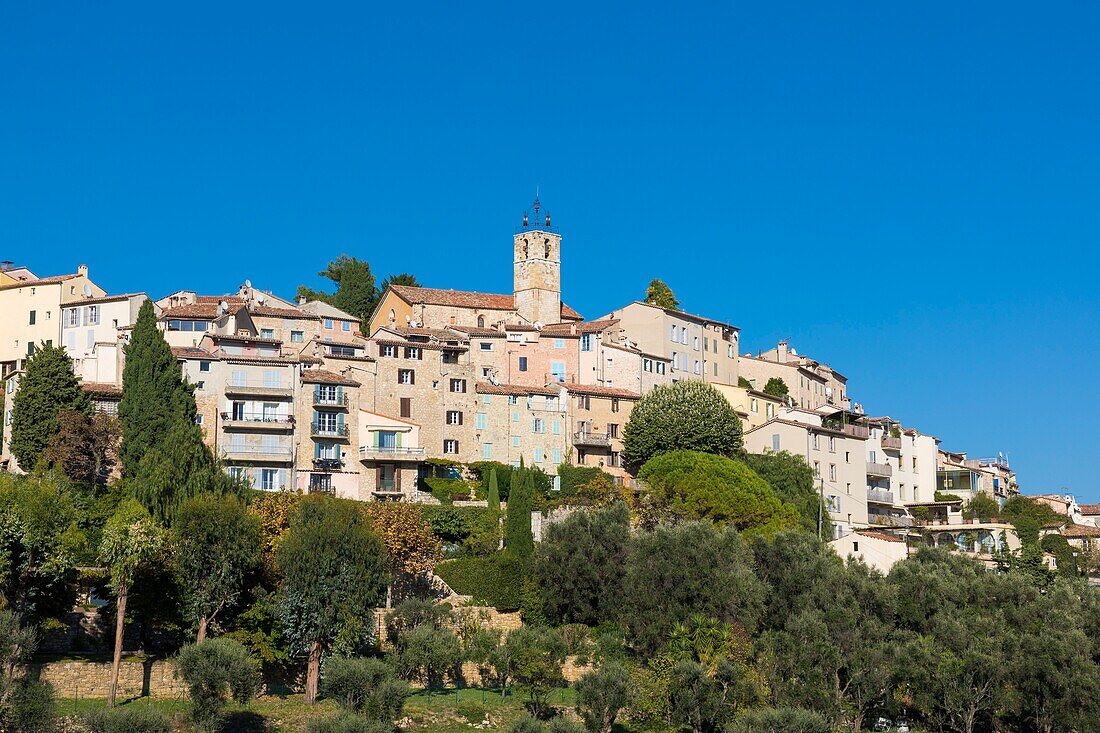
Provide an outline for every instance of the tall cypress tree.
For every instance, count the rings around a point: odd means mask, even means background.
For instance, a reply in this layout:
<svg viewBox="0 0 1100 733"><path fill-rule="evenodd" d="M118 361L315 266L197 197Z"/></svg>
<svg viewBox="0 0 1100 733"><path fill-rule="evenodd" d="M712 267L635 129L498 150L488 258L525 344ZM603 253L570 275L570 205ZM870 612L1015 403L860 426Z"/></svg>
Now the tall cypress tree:
<svg viewBox="0 0 1100 733"><path fill-rule="evenodd" d="M531 522L531 515L533 504L533 496L535 487L534 476L530 469L523 468L522 462L520 468L512 472L511 486L507 506L505 522L505 550L512 553L517 557L527 559L534 555L534 543Z"/></svg>
<svg viewBox="0 0 1100 733"><path fill-rule="evenodd" d="M42 345L27 361L25 371L12 403L11 450L22 468L28 471L35 468L41 455L59 429L58 413L62 410L72 410L85 414L90 414L90 400L80 387L80 382L73 372L72 361L62 347Z"/></svg>
<svg viewBox="0 0 1100 733"><path fill-rule="evenodd" d="M488 508L495 511L500 511L500 502L497 475L496 468L490 470L488 486Z"/></svg>
<svg viewBox="0 0 1100 733"><path fill-rule="evenodd" d="M123 395L118 411L122 424L122 442L120 454L124 476L135 477L142 458L151 448L162 448L174 422L194 423L197 411L192 390L183 377L182 368L176 360L158 327L152 302L147 300L142 305L129 343L125 348L126 361L123 374Z"/></svg>

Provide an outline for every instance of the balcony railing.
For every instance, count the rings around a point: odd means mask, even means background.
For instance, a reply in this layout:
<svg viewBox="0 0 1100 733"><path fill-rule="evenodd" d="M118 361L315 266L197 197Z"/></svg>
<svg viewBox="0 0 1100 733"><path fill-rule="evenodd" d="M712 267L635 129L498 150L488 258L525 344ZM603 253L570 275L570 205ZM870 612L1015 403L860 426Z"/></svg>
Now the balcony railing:
<svg viewBox="0 0 1100 733"><path fill-rule="evenodd" d="M294 423L294 417L290 415L266 415L262 413L255 413L251 412L239 413L222 412L221 417L225 428L234 428L232 427L251 429L283 430L290 429Z"/></svg>
<svg viewBox="0 0 1100 733"><path fill-rule="evenodd" d="M884 464L872 462L867 462L866 467L866 472L868 476L891 477L892 475L892 466L889 464Z"/></svg>
<svg viewBox="0 0 1100 733"><path fill-rule="evenodd" d="M914 526L914 521L911 517L901 516L896 516L884 514L868 513L868 523L872 525L894 527L909 528Z"/></svg>
<svg viewBox="0 0 1100 733"><path fill-rule="evenodd" d="M415 459L425 454L424 448L420 447L367 446L360 446L360 460L375 459L389 460Z"/></svg>
<svg viewBox="0 0 1100 733"><path fill-rule="evenodd" d="M867 499L871 502L890 504L894 504L894 496L893 492L879 489L869 489L867 491Z"/></svg>
<svg viewBox="0 0 1100 733"><path fill-rule="evenodd" d="M604 447L610 447L611 443L611 437L606 433L599 433L587 431L578 431L574 433L573 440L574 445Z"/></svg>
<svg viewBox="0 0 1100 733"><path fill-rule="evenodd" d="M313 458L313 465L315 469L327 471L336 470L340 470L344 464L343 460L339 458Z"/></svg>
<svg viewBox="0 0 1100 733"><path fill-rule="evenodd" d="M293 385L288 382L284 382L280 380L231 380L225 385L225 394L248 394L293 396Z"/></svg>
<svg viewBox="0 0 1100 733"><path fill-rule="evenodd" d="M311 423L311 436L320 437L348 438L349 433L349 429L347 425L328 425Z"/></svg>
<svg viewBox="0 0 1100 733"><path fill-rule="evenodd" d="M850 436L858 438L868 438L870 433L868 426L849 424L845 424L841 426L842 432Z"/></svg>
<svg viewBox="0 0 1100 733"><path fill-rule="evenodd" d="M881 443L884 449L900 450L902 446L902 442L900 437L888 436L882 436Z"/></svg>
<svg viewBox="0 0 1100 733"><path fill-rule="evenodd" d="M236 445L230 444L222 448L227 459L236 460L270 461L277 462L288 462L292 460L293 448L288 446Z"/></svg>
<svg viewBox="0 0 1100 733"><path fill-rule="evenodd" d="M313 398L313 404L317 406L348 407L348 395L327 395L315 392Z"/></svg>

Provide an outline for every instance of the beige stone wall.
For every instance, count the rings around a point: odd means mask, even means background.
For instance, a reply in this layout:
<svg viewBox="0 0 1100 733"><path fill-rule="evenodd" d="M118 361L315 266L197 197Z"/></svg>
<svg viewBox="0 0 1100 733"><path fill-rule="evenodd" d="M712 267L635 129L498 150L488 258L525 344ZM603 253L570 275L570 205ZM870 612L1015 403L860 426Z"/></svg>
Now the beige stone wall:
<svg viewBox="0 0 1100 733"><path fill-rule="evenodd" d="M583 430L597 434L612 433L609 449L591 446L573 447L571 453L573 465L597 466L629 484L633 479L623 466L622 456L623 444L622 439L623 431L635 404L634 400L623 398L616 399L600 396L588 396L588 408L583 407L581 395L571 393L568 397L569 419L569 433L571 443L574 434Z"/></svg>
<svg viewBox="0 0 1100 733"><path fill-rule="evenodd" d="M92 698L106 699L110 682L111 664L79 661L28 665L28 676L52 683L58 697L75 699ZM175 665L167 660L130 661L125 659L120 666L118 697L122 700L144 696L150 696L157 699L187 699L186 685L175 677Z"/></svg>
<svg viewBox="0 0 1100 733"><path fill-rule="evenodd" d="M474 417L476 427L479 413L483 415L485 428L476 431L478 455L474 460L492 460L508 464L516 464L523 458L525 465L537 467L551 475L556 475L557 465L568 456L570 447L567 408L564 400L551 398L542 395L516 396L512 399L507 395L495 394L479 394L477 410ZM542 420L542 432L535 432L535 418ZM491 446L487 457L484 447L487 443Z"/></svg>
<svg viewBox="0 0 1100 733"><path fill-rule="evenodd" d="M559 322L561 309L561 236L552 232L531 229L514 235L514 284L515 308L519 316L527 322L547 324Z"/></svg>

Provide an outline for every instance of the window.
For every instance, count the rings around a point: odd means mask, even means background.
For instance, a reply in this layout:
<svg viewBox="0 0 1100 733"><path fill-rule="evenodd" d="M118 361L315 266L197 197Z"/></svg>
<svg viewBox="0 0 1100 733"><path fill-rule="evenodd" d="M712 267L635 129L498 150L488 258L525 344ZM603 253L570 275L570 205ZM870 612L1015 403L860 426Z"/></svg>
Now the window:
<svg viewBox="0 0 1100 733"><path fill-rule="evenodd" d="M272 469L264 468L260 470L260 488L265 491L274 491L278 489L277 483L278 473L277 469Z"/></svg>
<svg viewBox="0 0 1100 733"><path fill-rule="evenodd" d="M517 411L513 411L512 414L512 421L514 422L518 422L519 420L519 412Z"/></svg>
<svg viewBox="0 0 1100 733"><path fill-rule="evenodd" d="M678 330L676 325L671 325L670 330L670 340L674 343L678 341Z"/></svg>
<svg viewBox="0 0 1100 733"><path fill-rule="evenodd" d="M912 460L912 468L913 472L918 472L918 466L917 457L913 455Z"/></svg>
<svg viewBox="0 0 1100 733"><path fill-rule="evenodd" d="M709 348L709 341L708 337L703 336L703 350L708 352Z"/></svg>
<svg viewBox="0 0 1100 733"><path fill-rule="evenodd" d="M442 363L447 364L457 364L459 360L459 353L455 351L444 350L442 353Z"/></svg>
<svg viewBox="0 0 1100 733"><path fill-rule="evenodd" d="M480 412L476 414L475 423L477 430L483 430L487 428L487 417L486 413Z"/></svg>
<svg viewBox="0 0 1100 733"><path fill-rule="evenodd" d="M400 417L405 418L411 417L411 398L404 397L400 399Z"/></svg>
<svg viewBox="0 0 1100 733"><path fill-rule="evenodd" d="M536 447L534 450L534 463L541 463L543 460L543 449L540 447Z"/></svg>
<svg viewBox="0 0 1100 733"><path fill-rule="evenodd" d="M327 345L327 351L330 356L343 356L352 357L356 356L355 347L342 345Z"/></svg>
<svg viewBox="0 0 1100 733"><path fill-rule="evenodd" d="M35 310L31 310L29 313L29 325L36 325L36 317L37 315Z"/></svg>
<svg viewBox="0 0 1100 733"><path fill-rule="evenodd" d="M508 395L508 397L507 401L509 405L516 405L518 402L518 397L515 395Z"/></svg>
<svg viewBox="0 0 1100 733"><path fill-rule="evenodd" d="M446 421L448 425L463 425L463 415L462 411L450 410L446 412Z"/></svg>
<svg viewBox="0 0 1100 733"><path fill-rule="evenodd" d="M512 446L518 448L520 445L520 437L518 436L513 436L512 439Z"/></svg>
<svg viewBox="0 0 1100 733"><path fill-rule="evenodd" d="M551 363L551 377L553 381L561 382L565 382L565 363L563 362L556 361Z"/></svg>
<svg viewBox="0 0 1100 733"><path fill-rule="evenodd" d="M647 358L643 357L642 361L642 365L643 371L648 372L653 372L653 363L652 359Z"/></svg>
<svg viewBox="0 0 1100 733"><path fill-rule="evenodd" d="M759 412L758 407L758 401L755 397L750 400L750 412L755 414Z"/></svg>
<svg viewBox="0 0 1100 733"><path fill-rule="evenodd" d="M492 403L491 402L491 395L487 394L485 394L482 398L482 402L487 405Z"/></svg>
<svg viewBox="0 0 1100 733"><path fill-rule="evenodd" d="M333 318L325 318L323 322L324 329L331 330L333 327Z"/></svg>
<svg viewBox="0 0 1100 733"><path fill-rule="evenodd" d="M344 332L351 332L351 322L347 321L341 321L341 327Z"/></svg>
<svg viewBox="0 0 1100 733"><path fill-rule="evenodd" d="M67 326L74 327L79 325L79 309L75 308L68 310L66 320Z"/></svg>
<svg viewBox="0 0 1100 733"><path fill-rule="evenodd" d="M560 464L561 460L561 450L555 447L552 451L552 459L555 465Z"/></svg>
<svg viewBox="0 0 1100 733"><path fill-rule="evenodd" d="M380 356L385 357L396 357L396 346L389 344L381 344L379 352Z"/></svg>
<svg viewBox="0 0 1100 733"><path fill-rule="evenodd" d="M845 463L850 463L850 451L845 451Z"/></svg>
<svg viewBox="0 0 1100 733"><path fill-rule="evenodd" d="M200 426L204 424L204 417L201 413L196 415L196 424Z"/></svg>
<svg viewBox="0 0 1100 733"><path fill-rule="evenodd" d="M555 435L561 435L561 420L553 420L551 424L552 433Z"/></svg>
<svg viewBox="0 0 1100 733"><path fill-rule="evenodd" d="M265 369L263 372L263 386L267 388L281 388L282 385L280 379L280 375L278 370Z"/></svg>
<svg viewBox="0 0 1100 733"><path fill-rule="evenodd" d="M450 391L454 393L466 393L466 379L450 379Z"/></svg>
<svg viewBox="0 0 1100 733"><path fill-rule="evenodd" d="M537 433L545 433L545 421L541 418L534 418L532 422L532 432Z"/></svg>
<svg viewBox="0 0 1100 733"><path fill-rule="evenodd" d="M199 372L210 372L210 361L199 361Z"/></svg>
<svg viewBox="0 0 1100 733"><path fill-rule="evenodd" d="M479 315L477 318L477 327L480 328L484 328L485 326L485 320L484 316Z"/></svg>
<svg viewBox="0 0 1100 733"><path fill-rule="evenodd" d="M400 384L411 385L415 383L415 372L411 369L398 369L398 381Z"/></svg>
<svg viewBox="0 0 1100 733"><path fill-rule="evenodd" d="M717 377L719 372L718 371L718 365L716 361L712 366L713 366L713 376Z"/></svg>
<svg viewBox="0 0 1100 733"><path fill-rule="evenodd" d="M780 451L780 434L772 434L772 451L776 452Z"/></svg>
<svg viewBox="0 0 1100 733"><path fill-rule="evenodd" d="M553 342L554 349L564 349L564 339L556 338Z"/></svg>
<svg viewBox="0 0 1100 733"><path fill-rule="evenodd" d="M815 477L820 477L820 464L818 461L814 461L813 466L813 473Z"/></svg>
<svg viewBox="0 0 1100 733"><path fill-rule="evenodd" d="M420 347L405 347L405 358L407 359L420 360L422 357L422 353Z"/></svg>
<svg viewBox="0 0 1100 733"><path fill-rule="evenodd" d="M734 349L732 345L727 346L727 354L728 358L733 358L734 356Z"/></svg>
<svg viewBox="0 0 1100 733"><path fill-rule="evenodd" d="M528 368L528 358L524 356L518 357L518 363L519 371L526 372Z"/></svg>
<svg viewBox="0 0 1100 733"><path fill-rule="evenodd" d="M587 395L578 395L578 408L585 410L590 410L590 397Z"/></svg>
<svg viewBox="0 0 1100 733"><path fill-rule="evenodd" d="M833 436L829 436L829 451L835 453L836 451L836 438Z"/></svg>
<svg viewBox="0 0 1100 733"><path fill-rule="evenodd" d="M677 352L672 352L671 362L673 370L677 369L679 364Z"/></svg>
<svg viewBox="0 0 1100 733"><path fill-rule="evenodd" d="M261 330L260 335L262 339L273 340L275 338L274 329L265 328Z"/></svg>
<svg viewBox="0 0 1100 733"><path fill-rule="evenodd" d="M811 440L813 449L818 450L819 448L819 434L813 433Z"/></svg>
<svg viewBox="0 0 1100 733"><path fill-rule="evenodd" d="M492 457L492 443L483 443L482 448L482 458L485 460L490 460Z"/></svg>
<svg viewBox="0 0 1100 733"><path fill-rule="evenodd" d="M832 483L836 481L836 464L830 464L829 469L829 479Z"/></svg>
<svg viewBox="0 0 1100 733"><path fill-rule="evenodd" d="M592 350L592 334L586 333L581 336L581 340L580 347L582 352L587 352Z"/></svg>
<svg viewBox="0 0 1100 733"><path fill-rule="evenodd" d="M206 331L208 327L208 322L202 321L171 319L168 323L168 330L173 331Z"/></svg>
<svg viewBox="0 0 1100 733"><path fill-rule="evenodd" d="M701 372L700 363L697 359L694 362L694 370L693 370L695 374L700 374Z"/></svg>
<svg viewBox="0 0 1100 733"><path fill-rule="evenodd" d="M483 341L479 343L479 347L481 351L493 351L493 343L488 341Z"/></svg>
<svg viewBox="0 0 1100 733"><path fill-rule="evenodd" d="M663 362L656 362L656 373L662 375L666 374L666 364Z"/></svg>
<svg viewBox="0 0 1100 733"><path fill-rule="evenodd" d="M686 327L680 327L680 343L684 345L688 345L688 336Z"/></svg>
<svg viewBox="0 0 1100 733"><path fill-rule="evenodd" d="M291 339L290 339L292 343L304 343L304 332L300 331L291 331Z"/></svg>
<svg viewBox="0 0 1100 733"><path fill-rule="evenodd" d="M618 413L620 409L620 400L617 398L612 398L610 404L610 408L612 413Z"/></svg>
<svg viewBox="0 0 1100 733"><path fill-rule="evenodd" d="M457 454L459 451L459 445L457 440L453 439L447 439L443 441L443 454Z"/></svg>
<svg viewBox="0 0 1100 733"><path fill-rule="evenodd" d="M693 350L698 351L700 347L700 340L698 336L694 336L696 337L693 337L693 341L692 346L693 346Z"/></svg>
<svg viewBox="0 0 1100 733"><path fill-rule="evenodd" d="M853 544L853 551L855 552L859 552L859 543L854 541Z"/></svg>
<svg viewBox="0 0 1100 733"><path fill-rule="evenodd" d="M610 438L619 438L619 425L614 423L609 423L607 426L608 430L608 434Z"/></svg>

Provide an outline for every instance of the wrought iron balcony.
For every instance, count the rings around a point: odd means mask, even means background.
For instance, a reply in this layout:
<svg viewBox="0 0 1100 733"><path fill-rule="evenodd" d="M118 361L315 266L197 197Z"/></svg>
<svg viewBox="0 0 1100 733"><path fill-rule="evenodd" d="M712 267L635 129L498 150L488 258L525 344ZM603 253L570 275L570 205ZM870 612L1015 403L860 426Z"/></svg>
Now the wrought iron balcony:
<svg viewBox="0 0 1100 733"><path fill-rule="evenodd" d="M311 436L316 437L345 438L349 437L349 429L347 425L331 425L311 423Z"/></svg>
<svg viewBox="0 0 1100 733"><path fill-rule="evenodd" d="M579 446L589 446L606 448L610 448L611 444L611 437L606 433L600 433L588 431L576 431L573 437L573 444Z"/></svg>
<svg viewBox="0 0 1100 733"><path fill-rule="evenodd" d="M326 395L322 393L315 392L313 396L313 405L317 406L338 407L348 407L348 395Z"/></svg>
<svg viewBox="0 0 1100 733"><path fill-rule="evenodd" d="M318 470L329 471L342 469L344 464L343 460L339 458L313 458L313 467Z"/></svg>

